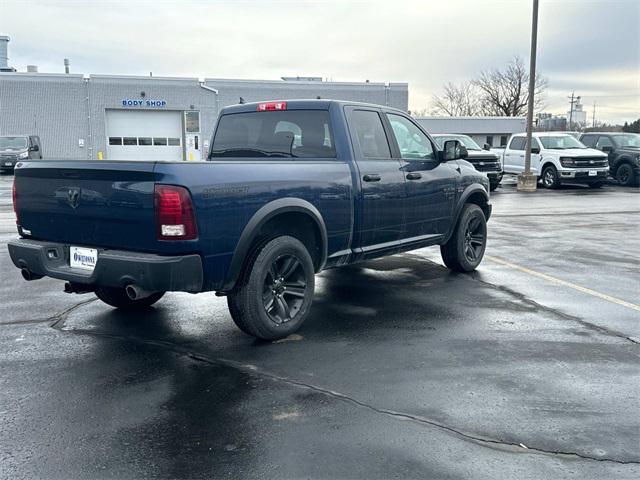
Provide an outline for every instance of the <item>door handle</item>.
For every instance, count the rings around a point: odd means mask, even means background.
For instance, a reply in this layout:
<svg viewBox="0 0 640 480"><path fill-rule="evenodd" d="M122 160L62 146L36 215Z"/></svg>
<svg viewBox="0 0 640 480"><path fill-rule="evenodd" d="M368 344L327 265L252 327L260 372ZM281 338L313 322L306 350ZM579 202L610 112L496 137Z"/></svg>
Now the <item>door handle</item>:
<svg viewBox="0 0 640 480"><path fill-rule="evenodd" d="M363 180L366 182L376 182L381 180L381 176L378 174L366 174L363 176Z"/></svg>
<svg viewBox="0 0 640 480"><path fill-rule="evenodd" d="M406 175L406 178L409 180L417 180L422 178L422 177L421 173L417 172L411 172Z"/></svg>

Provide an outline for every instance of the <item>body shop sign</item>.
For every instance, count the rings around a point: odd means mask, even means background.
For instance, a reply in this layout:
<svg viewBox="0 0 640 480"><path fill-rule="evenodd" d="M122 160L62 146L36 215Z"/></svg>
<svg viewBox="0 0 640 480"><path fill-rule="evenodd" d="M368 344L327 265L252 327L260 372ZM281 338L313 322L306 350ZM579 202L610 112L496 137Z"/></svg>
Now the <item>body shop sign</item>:
<svg viewBox="0 0 640 480"><path fill-rule="evenodd" d="M135 99L123 99L120 104L124 107L140 107L157 108L161 108L166 106L166 100L155 100L151 99L147 100Z"/></svg>

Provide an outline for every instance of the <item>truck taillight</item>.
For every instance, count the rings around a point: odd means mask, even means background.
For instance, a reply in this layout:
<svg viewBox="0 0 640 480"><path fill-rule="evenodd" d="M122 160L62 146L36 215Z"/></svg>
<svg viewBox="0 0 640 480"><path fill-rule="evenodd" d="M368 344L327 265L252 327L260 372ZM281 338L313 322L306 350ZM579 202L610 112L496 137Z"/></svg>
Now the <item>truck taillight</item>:
<svg viewBox="0 0 640 480"><path fill-rule="evenodd" d="M14 178L12 188L12 196L13 208L16 219L16 225L20 225L19 218L17 202L18 196L17 198L16 181L14 176Z"/></svg>
<svg viewBox="0 0 640 480"><path fill-rule="evenodd" d="M188 240L197 238L197 228L194 210L189 192L183 187L168 185L155 185L155 202L157 233L157 238L161 240Z"/></svg>
<svg viewBox="0 0 640 480"><path fill-rule="evenodd" d="M286 110L287 106L286 102L268 102L264 103L259 103L257 109L257 111L267 111Z"/></svg>

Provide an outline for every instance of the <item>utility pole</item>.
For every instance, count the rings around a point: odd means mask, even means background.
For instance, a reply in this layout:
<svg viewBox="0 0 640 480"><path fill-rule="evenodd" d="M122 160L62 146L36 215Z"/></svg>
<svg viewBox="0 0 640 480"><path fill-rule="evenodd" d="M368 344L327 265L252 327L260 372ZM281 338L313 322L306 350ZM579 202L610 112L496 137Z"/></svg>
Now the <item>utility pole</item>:
<svg viewBox="0 0 640 480"><path fill-rule="evenodd" d="M596 103L595 99L593 104L592 119L592 127L595 128L595 119L596 107Z"/></svg>
<svg viewBox="0 0 640 480"><path fill-rule="evenodd" d="M569 117L568 130L570 131L571 129L573 112L574 110L574 104L578 102L580 98L581 97L577 97L577 99L574 99L574 93L573 91L571 97L566 97L570 99L570 106Z"/></svg>
<svg viewBox="0 0 640 480"><path fill-rule="evenodd" d="M517 184L518 191L532 192L536 190L537 176L531 173L531 156L534 102L535 86L536 54L537 48L538 1L538 0L533 0L532 24L530 58L529 81L527 121L527 130L524 172L518 175Z"/></svg>

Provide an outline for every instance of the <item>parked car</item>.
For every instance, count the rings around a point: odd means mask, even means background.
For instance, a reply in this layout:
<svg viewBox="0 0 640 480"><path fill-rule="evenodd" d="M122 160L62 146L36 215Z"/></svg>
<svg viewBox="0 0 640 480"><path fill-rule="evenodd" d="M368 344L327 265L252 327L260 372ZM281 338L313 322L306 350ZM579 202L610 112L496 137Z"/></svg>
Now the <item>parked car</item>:
<svg viewBox="0 0 640 480"><path fill-rule="evenodd" d="M454 271L469 272L479 265L486 247L487 222L491 213L488 179L465 162L466 148L457 141L446 141L441 151L427 133L404 112L380 106L325 100L293 100L285 102L248 103L221 109L207 162L65 161L18 162L14 182L14 205L20 238L8 244L11 259L27 281L47 276L67 281L66 292L94 292L104 303L121 308L147 307L160 299L166 291L213 292L227 296L231 317L242 331L265 340L283 337L297 330L309 313L314 293L314 274L321 270L437 244L445 264ZM56 192L66 191L66 196L53 202Z"/></svg>
<svg viewBox="0 0 640 480"><path fill-rule="evenodd" d="M42 150L39 137L34 135L17 135L15 136L0 136L0 172L13 171L16 163L21 160L31 160L42 159Z"/></svg>
<svg viewBox="0 0 640 480"><path fill-rule="evenodd" d="M562 132L534 132L532 138L531 172L536 174L545 188L555 188L564 183L582 183L594 188L599 188L605 183L609 170L607 157L600 151L586 147L572 135ZM520 133L512 136L503 156L503 168L506 173L518 174L524 171L526 138L526 133Z"/></svg>
<svg viewBox="0 0 640 480"><path fill-rule="evenodd" d="M503 176L503 172L499 156L492 152L486 149L482 149L472 138L466 135L454 134L434 134L433 137L440 148L444 148L444 142L450 140L458 140L461 144L465 146L468 152L468 156L465 160L472 164L475 169L480 172L486 174L489 179L491 192L499 186Z"/></svg>
<svg viewBox="0 0 640 480"><path fill-rule="evenodd" d="M621 185L628 186L638 185L640 178L640 134L634 133L604 132L590 132L582 135L580 139L586 146L599 150L607 154L611 174Z"/></svg>

